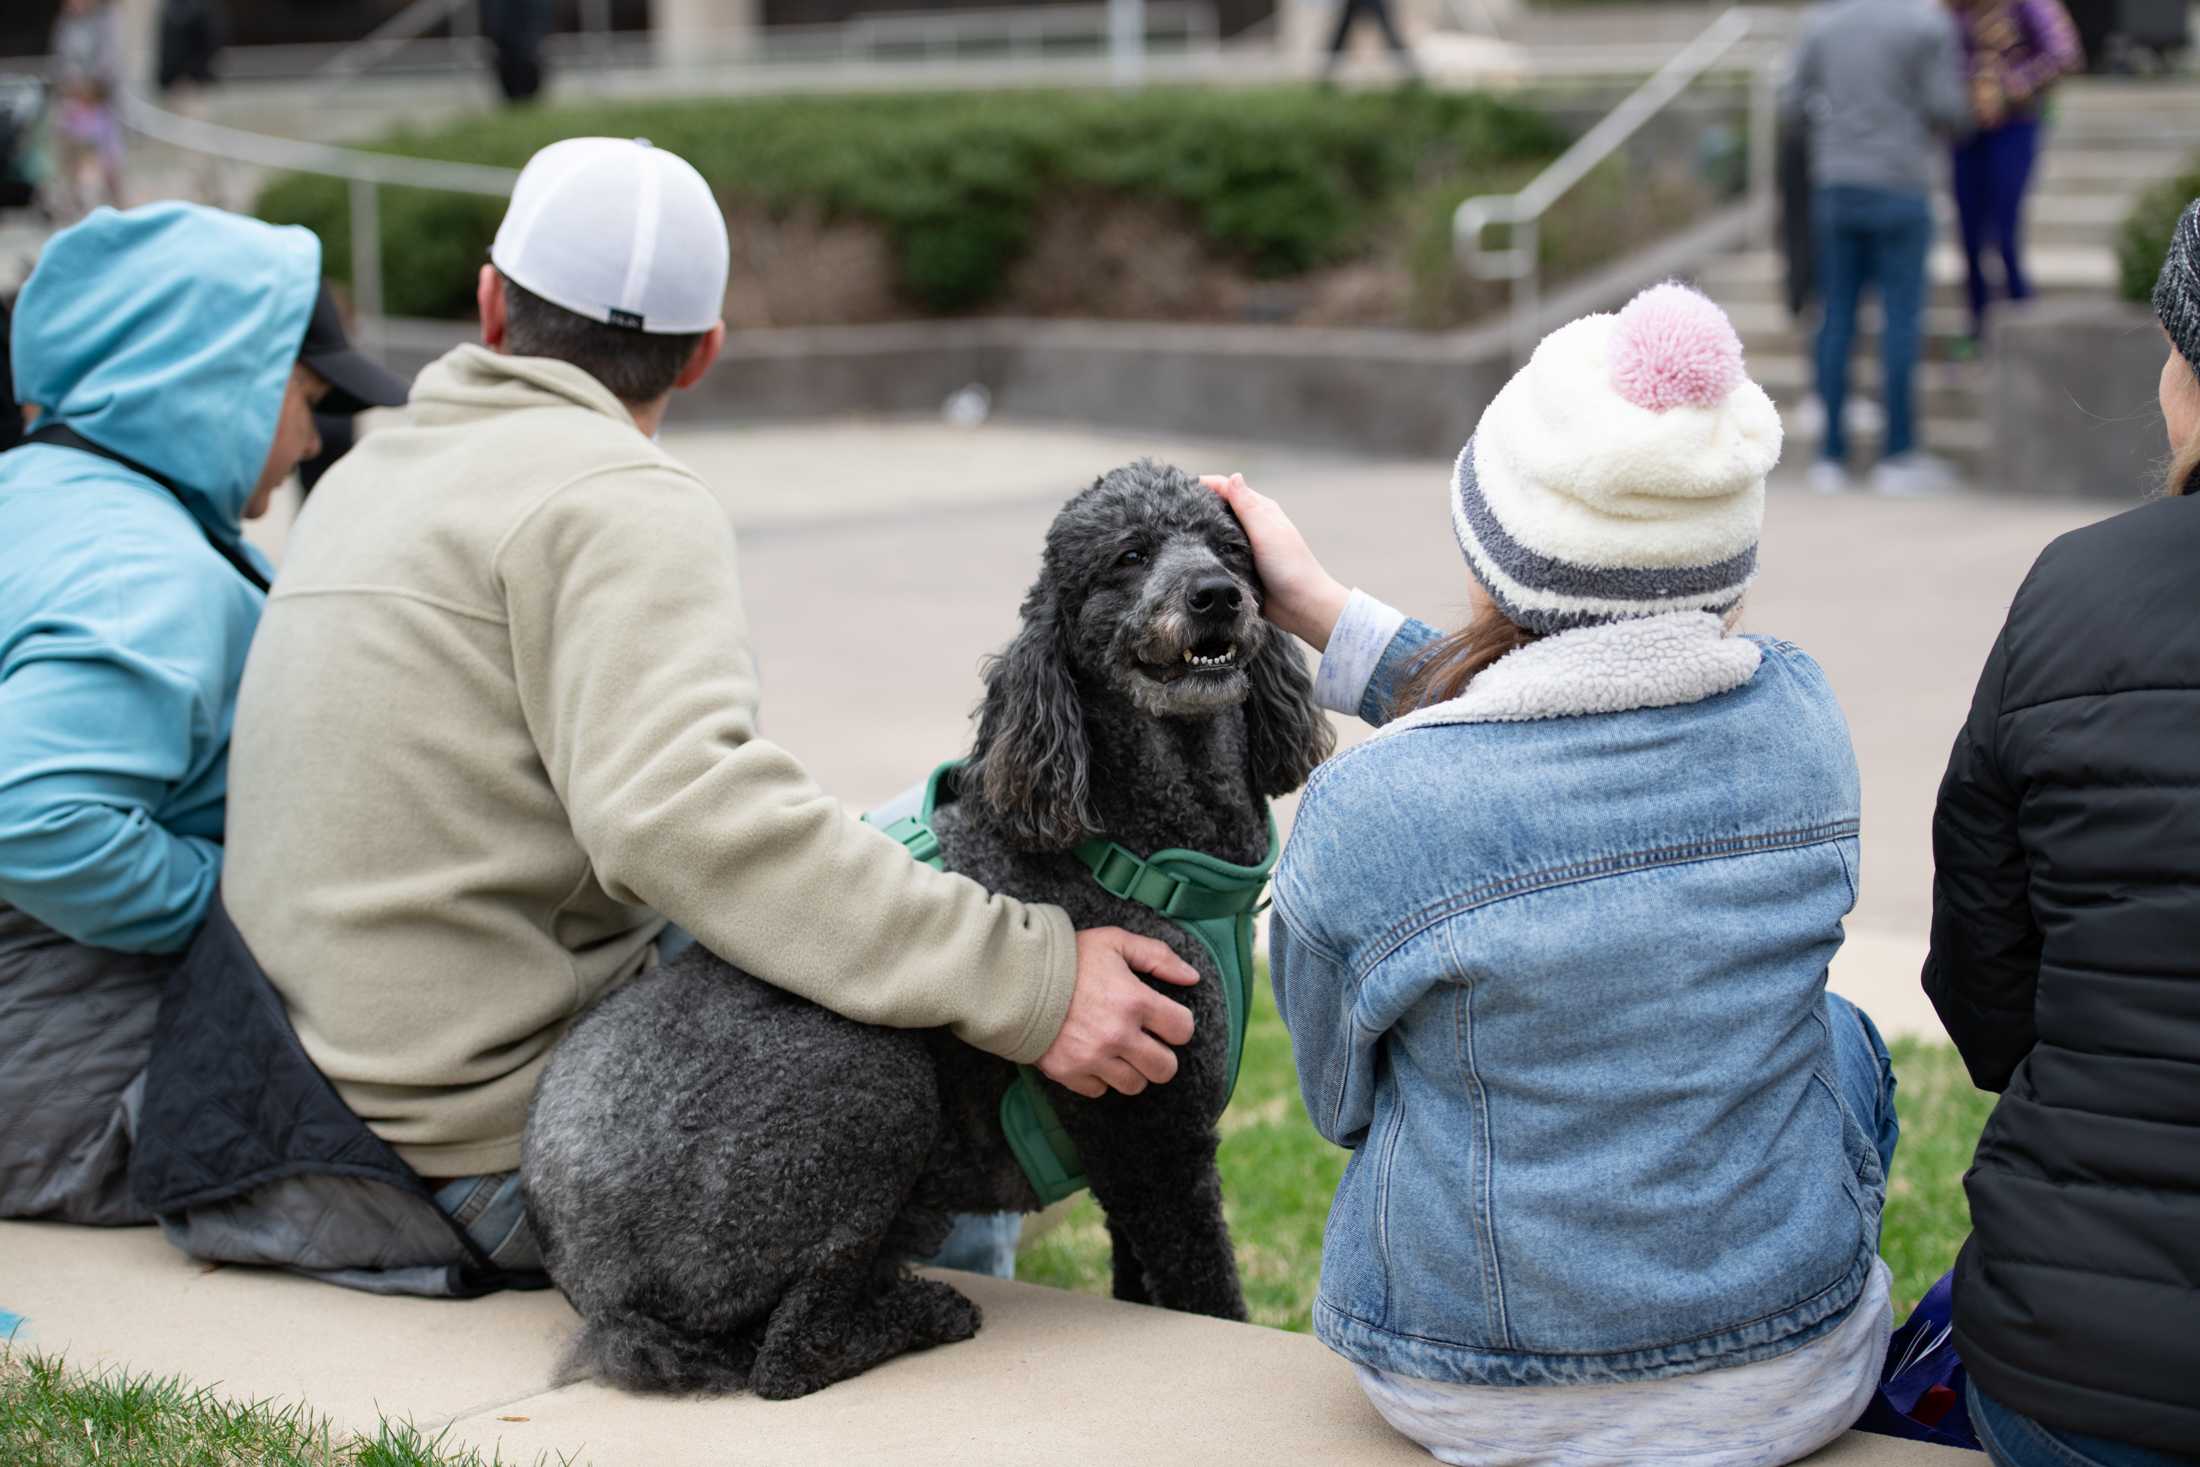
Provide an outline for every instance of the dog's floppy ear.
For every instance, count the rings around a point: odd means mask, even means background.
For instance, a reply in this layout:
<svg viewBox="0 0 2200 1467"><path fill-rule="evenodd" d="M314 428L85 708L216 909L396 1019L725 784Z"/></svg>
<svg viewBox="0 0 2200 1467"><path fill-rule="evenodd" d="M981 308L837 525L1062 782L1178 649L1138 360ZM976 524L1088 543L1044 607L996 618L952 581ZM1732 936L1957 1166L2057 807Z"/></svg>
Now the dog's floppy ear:
<svg viewBox="0 0 2200 1467"><path fill-rule="evenodd" d="M1245 706L1250 753L1251 778L1256 792L1265 797L1281 796L1299 788L1334 747L1334 731L1313 700L1311 679L1295 639L1271 627L1247 669L1251 687Z"/></svg>
<svg viewBox="0 0 2200 1467"><path fill-rule="evenodd" d="M1060 610L1050 589L1035 587L1023 606L1023 628L1004 653L989 660L984 671L986 689L969 775L1013 842L1030 848L1065 849L1093 836L1099 825L1091 807L1090 754L1081 703L1068 665Z"/></svg>

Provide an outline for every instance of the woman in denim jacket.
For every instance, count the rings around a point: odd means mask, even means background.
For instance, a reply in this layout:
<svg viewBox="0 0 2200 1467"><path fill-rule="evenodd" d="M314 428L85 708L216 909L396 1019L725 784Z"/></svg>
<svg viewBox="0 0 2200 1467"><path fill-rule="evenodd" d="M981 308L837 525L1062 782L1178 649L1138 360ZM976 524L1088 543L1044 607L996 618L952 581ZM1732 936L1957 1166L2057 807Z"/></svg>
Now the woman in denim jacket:
<svg viewBox="0 0 2200 1467"><path fill-rule="evenodd" d="M1850 1427L1877 1386L1890 1330L1889 1276L1876 1251L1895 1126L1887 1052L1867 1017L1824 988L1856 891L1860 786L1844 718L1819 668L1792 644L1735 635L1781 429L1723 314L1695 292L1669 285L1553 334L1493 404L1458 462L1451 505L1478 610L1466 631L1446 637L1327 577L1281 511L1236 480L1220 483L1253 539L1274 620L1324 650L1318 694L1383 731L1315 773L1276 877L1271 967L1313 1124L1353 1154L1330 1217L1314 1324L1393 1424L1447 1462L1770 1464L1801 1458Z"/></svg>

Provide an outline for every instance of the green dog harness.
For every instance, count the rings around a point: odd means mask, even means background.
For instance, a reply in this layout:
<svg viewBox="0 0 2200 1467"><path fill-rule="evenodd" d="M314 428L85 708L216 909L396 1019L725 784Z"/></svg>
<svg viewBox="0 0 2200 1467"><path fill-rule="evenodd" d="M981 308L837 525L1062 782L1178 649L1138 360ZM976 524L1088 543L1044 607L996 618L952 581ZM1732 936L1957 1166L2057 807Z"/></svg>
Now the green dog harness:
<svg viewBox="0 0 2200 1467"><path fill-rule="evenodd" d="M1197 851L1170 849L1142 859L1117 843L1099 837L1079 845L1074 853L1110 895L1140 903L1183 927L1209 951L1220 972L1229 1025L1226 1099L1235 1092L1253 994L1253 920L1280 852L1273 814L1269 815L1268 854L1258 867L1237 866ZM1050 1205L1089 1186L1074 1144L1061 1125L1034 1068L1024 1065L1001 1103L1001 1123L1006 1139L1043 1204ZM935 770L925 785L919 813L888 822L881 828L920 861L944 870L941 845L930 823L941 798L951 798L963 761L950 761Z"/></svg>

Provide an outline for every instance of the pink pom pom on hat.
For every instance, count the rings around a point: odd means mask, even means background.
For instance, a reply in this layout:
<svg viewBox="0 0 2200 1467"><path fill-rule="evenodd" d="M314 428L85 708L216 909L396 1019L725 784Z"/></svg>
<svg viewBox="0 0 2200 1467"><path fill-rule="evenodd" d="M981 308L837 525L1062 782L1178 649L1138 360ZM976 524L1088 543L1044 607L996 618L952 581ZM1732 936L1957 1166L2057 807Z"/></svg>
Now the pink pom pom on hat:
<svg viewBox="0 0 2200 1467"><path fill-rule="evenodd" d="M1678 283L1666 283L1640 293L1617 316L1608 345L1609 378L1617 392L1628 401L1655 413L1685 406L1714 408L1745 380L1742 344L1726 314L1702 293Z"/></svg>

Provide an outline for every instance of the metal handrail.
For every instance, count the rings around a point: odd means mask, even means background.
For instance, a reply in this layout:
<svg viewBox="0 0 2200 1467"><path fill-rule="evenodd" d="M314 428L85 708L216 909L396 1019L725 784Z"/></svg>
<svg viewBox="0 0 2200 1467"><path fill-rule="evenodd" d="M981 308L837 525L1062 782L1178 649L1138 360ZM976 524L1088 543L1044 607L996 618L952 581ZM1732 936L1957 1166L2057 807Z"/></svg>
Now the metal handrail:
<svg viewBox="0 0 2200 1467"><path fill-rule="evenodd" d="M349 78L371 69L431 29L453 18L473 0L415 0L411 4L358 41L349 45L319 70L318 75L327 78Z"/></svg>
<svg viewBox="0 0 2200 1467"><path fill-rule="evenodd" d="M1515 360L1524 362L1539 338L1541 222L1548 211L1700 78L1720 67L1759 28L1756 14L1745 6L1723 12L1714 23L1685 46L1533 180L1513 194L1474 196L1457 206L1453 230L1455 259L1479 279L1512 281L1512 324ZM1750 67L1749 188L1757 210L1751 226L1761 234L1770 227L1774 172L1776 80L1771 61L1757 60ZM1510 226L1510 243L1500 250L1485 247L1483 236L1492 225Z"/></svg>
<svg viewBox="0 0 2200 1467"><path fill-rule="evenodd" d="M183 116L162 109L142 95L131 91L123 96L123 117L128 128L158 142L189 151L272 169L309 173L348 181L354 306L362 339L378 347L384 338L384 304L379 189L388 185L503 199L510 196L520 175L514 169L411 158L250 132Z"/></svg>

